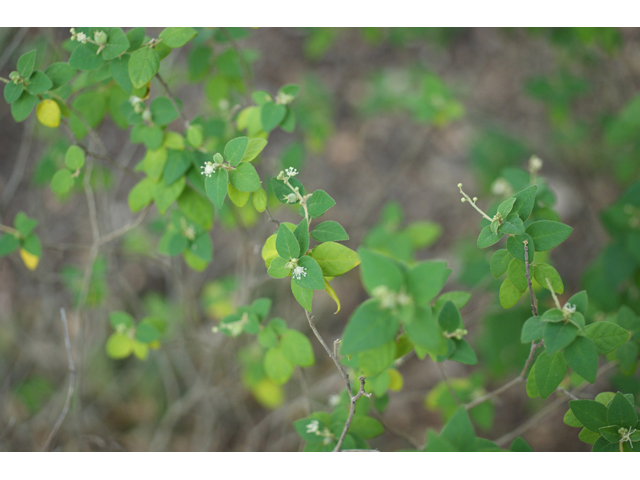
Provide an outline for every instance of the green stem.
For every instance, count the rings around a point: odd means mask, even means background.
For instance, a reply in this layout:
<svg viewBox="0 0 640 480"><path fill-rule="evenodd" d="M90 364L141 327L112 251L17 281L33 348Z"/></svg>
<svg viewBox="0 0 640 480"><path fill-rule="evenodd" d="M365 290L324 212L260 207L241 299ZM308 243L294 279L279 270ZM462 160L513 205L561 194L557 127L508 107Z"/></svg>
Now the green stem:
<svg viewBox="0 0 640 480"><path fill-rule="evenodd" d="M9 234L11 234L17 237L21 237L22 236L20 232L18 230L8 226L1 224L0 225L0 231L3 231Z"/></svg>
<svg viewBox="0 0 640 480"><path fill-rule="evenodd" d="M11 81L2 77L0 77L0 81L1 81L8 84L8 83L12 82Z"/></svg>

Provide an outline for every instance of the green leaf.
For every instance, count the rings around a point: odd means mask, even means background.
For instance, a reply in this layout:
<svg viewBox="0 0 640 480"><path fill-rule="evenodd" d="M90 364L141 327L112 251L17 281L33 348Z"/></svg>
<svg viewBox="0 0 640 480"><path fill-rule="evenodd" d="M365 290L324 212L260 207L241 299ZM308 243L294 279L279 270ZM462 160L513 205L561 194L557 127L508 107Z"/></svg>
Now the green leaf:
<svg viewBox="0 0 640 480"><path fill-rule="evenodd" d="M293 373L294 366L292 362L288 360L281 349L282 348L271 348L266 353L263 362L265 372L272 381L278 385L281 385L287 382Z"/></svg>
<svg viewBox="0 0 640 480"><path fill-rule="evenodd" d="M548 310L544 312L541 318L542 322L560 322L564 321L564 316L563 311L557 308L553 308Z"/></svg>
<svg viewBox="0 0 640 480"><path fill-rule="evenodd" d="M507 270L510 262L513 258L506 249L500 249L495 252L492 256L490 262L490 270L494 278L498 278L504 274Z"/></svg>
<svg viewBox="0 0 640 480"><path fill-rule="evenodd" d="M425 348L427 352L433 355L441 355L446 353L446 346L445 339L437 319L433 314L430 306L417 306L412 316L403 316L403 322L407 335L413 344Z"/></svg>
<svg viewBox="0 0 640 480"><path fill-rule="evenodd" d="M591 431L599 434L599 428L608 426L607 417L607 407L601 403L593 400L573 400L568 402L571 410L580 423L586 428Z"/></svg>
<svg viewBox="0 0 640 480"><path fill-rule="evenodd" d="M51 89L52 89L53 83L46 74L40 71L35 71L29 79L29 82L27 86L27 91L32 94L35 95L41 94Z"/></svg>
<svg viewBox="0 0 640 480"><path fill-rule="evenodd" d="M358 354L358 365L366 377L372 377L380 373L393 364L395 358L396 348L396 343L392 340L378 347L360 352Z"/></svg>
<svg viewBox="0 0 640 480"><path fill-rule="evenodd" d="M510 452L533 452L533 450L531 446L523 439L521 437L517 437L512 443L509 449Z"/></svg>
<svg viewBox="0 0 640 480"><path fill-rule="evenodd" d="M334 199L329 196L325 191L321 190L316 190L307 200L307 208L310 218L316 218L321 216L336 203Z"/></svg>
<svg viewBox="0 0 640 480"><path fill-rule="evenodd" d="M160 253L165 253L169 256L174 257L182 253L187 247L189 243L188 239L180 233L167 233L167 239L168 239L166 252L162 251Z"/></svg>
<svg viewBox="0 0 640 480"><path fill-rule="evenodd" d="M262 138L250 138L249 141L241 161L245 162L249 162L255 159L267 145L267 140Z"/></svg>
<svg viewBox="0 0 640 480"><path fill-rule="evenodd" d="M509 215L512 210L514 204L516 200L516 198L515 197L511 197L501 203L497 208L497 212L501 215L503 219L506 219Z"/></svg>
<svg viewBox="0 0 640 480"><path fill-rule="evenodd" d="M132 352L134 341L125 334L114 333L108 338L105 348L108 356L115 359L122 359L128 357Z"/></svg>
<svg viewBox="0 0 640 480"><path fill-rule="evenodd" d="M76 74L77 70L71 66L67 63L63 62L55 62L48 67L44 72L51 81L52 83L52 89L56 89L69 82Z"/></svg>
<svg viewBox="0 0 640 480"><path fill-rule="evenodd" d="M534 243L532 239L528 234L523 234L525 235L511 236L508 238L506 243L506 247L511 256L524 263L525 259L524 254L524 246L523 241L526 240L528 241L528 257L529 263L533 262L534 255L536 248L534 248Z"/></svg>
<svg viewBox="0 0 640 480"><path fill-rule="evenodd" d="M161 338L161 334L154 325L145 321L142 321L136 325L136 332L135 336L137 340L143 343L150 343L155 341Z"/></svg>
<svg viewBox="0 0 640 480"><path fill-rule="evenodd" d="M243 207L247 202L251 194L248 192L241 192L236 189L232 184L228 184L228 188L227 192L230 200L238 207Z"/></svg>
<svg viewBox="0 0 640 480"><path fill-rule="evenodd" d="M502 233L497 234L493 233L489 225L486 225L481 231L478 237L477 244L478 248L486 248L498 242L502 237Z"/></svg>
<svg viewBox="0 0 640 480"><path fill-rule="evenodd" d="M293 232L283 224L280 224L277 234L275 246L279 256L287 261L292 259L296 259L300 257L300 246Z"/></svg>
<svg viewBox="0 0 640 480"><path fill-rule="evenodd" d="M375 419L368 416L360 415L354 415L349 431L358 435L364 439L371 439L384 433L385 429L382 423Z"/></svg>
<svg viewBox="0 0 640 480"><path fill-rule="evenodd" d="M552 355L559 351L571 343L575 339L579 329L571 323L557 322L558 323L547 322L543 328L543 339L545 344L545 348L548 354Z"/></svg>
<svg viewBox="0 0 640 480"><path fill-rule="evenodd" d="M163 180L166 186L170 185L182 177L191 166L191 159L190 152L186 150L181 150L167 149L168 157L167 162L163 174Z"/></svg>
<svg viewBox="0 0 640 480"><path fill-rule="evenodd" d="M256 170L251 163L242 162L236 166L235 170L231 170L229 174L229 180L231 183L237 190L247 192L253 192L258 191L261 187L261 182Z"/></svg>
<svg viewBox="0 0 640 480"><path fill-rule="evenodd" d="M519 292L524 293L528 288L528 283L526 275L526 268L524 262L518 260L513 258L509 264L507 272L508 276L507 278L510 280L514 287L516 287Z"/></svg>
<svg viewBox="0 0 640 480"><path fill-rule="evenodd" d="M539 316L533 316L528 319L524 324L522 328L521 335L521 343L528 343L542 339L544 324Z"/></svg>
<svg viewBox="0 0 640 480"><path fill-rule="evenodd" d="M249 141L248 136L231 139L225 146L224 151L224 158L228 161L231 166L235 166L239 164L242 160L248 147Z"/></svg>
<svg viewBox="0 0 640 480"><path fill-rule="evenodd" d="M291 281L291 289L294 297L298 302L306 311L311 312L312 308L313 290L309 289L303 288L296 283Z"/></svg>
<svg viewBox="0 0 640 480"><path fill-rule="evenodd" d="M535 245L535 250L540 252L549 250L555 247L567 239L573 230L572 227L555 221L547 220L541 220L531 223L526 229L526 233L532 238Z"/></svg>
<svg viewBox="0 0 640 480"><path fill-rule="evenodd" d="M133 89L133 85L130 78L128 66L130 58L130 54L125 54L118 58L113 59L110 65L110 71L111 75L117 84L127 93L131 93Z"/></svg>
<svg viewBox="0 0 640 480"><path fill-rule="evenodd" d="M159 37L165 45L171 48L177 48L181 47L195 37L198 33L196 30L190 27L167 27L160 33Z"/></svg>
<svg viewBox="0 0 640 480"><path fill-rule="evenodd" d="M262 128L265 132L269 132L278 126L286 116L286 107L283 105L279 105L273 102L267 102L260 107L260 119L262 124Z"/></svg>
<svg viewBox="0 0 640 480"><path fill-rule="evenodd" d="M146 177L136 184L130 191L128 195L128 203L132 212L138 212L148 205L153 199L155 195L156 182L148 177Z"/></svg>
<svg viewBox="0 0 640 480"><path fill-rule="evenodd" d="M576 310L584 314L588 313L587 312L588 306L588 297L587 292L584 290L575 294L569 298L568 303L576 306Z"/></svg>
<svg viewBox="0 0 640 480"><path fill-rule="evenodd" d="M97 54L98 46L88 43L84 44L79 44L71 54L68 62L71 67L80 70L95 70L104 64L104 60L101 56Z"/></svg>
<svg viewBox="0 0 640 480"><path fill-rule="evenodd" d="M475 451L474 447L477 439L467 411L465 410L464 406L460 406L444 426L440 434L441 439L447 441L454 447L456 452L466 452Z"/></svg>
<svg viewBox="0 0 640 480"><path fill-rule="evenodd" d="M22 248L36 257L40 258L42 254L41 245L40 241L37 235L32 234L26 238L22 243Z"/></svg>
<svg viewBox="0 0 640 480"><path fill-rule="evenodd" d="M597 440L594 442L592 452L607 452L611 453L619 451L619 444L614 444L607 441L603 436L599 436Z"/></svg>
<svg viewBox="0 0 640 480"><path fill-rule="evenodd" d="M168 209L180 196L186 185L186 181L185 177L182 177L169 186L165 186L164 183L160 183L156 184L156 188L154 193L154 197L158 211L163 215Z"/></svg>
<svg viewBox="0 0 640 480"><path fill-rule="evenodd" d="M438 298L434 306L436 311L439 311L446 301L452 301L457 308L461 309L467 304L471 297L471 295L469 292L461 291L448 291L438 296Z"/></svg>
<svg viewBox="0 0 640 480"><path fill-rule="evenodd" d="M515 194L516 201L513 205L511 212L513 213L517 213L523 222L527 220L531 213L535 204L536 193L538 188L537 185L533 185Z"/></svg>
<svg viewBox="0 0 640 480"><path fill-rule="evenodd" d="M303 288L315 290L325 290L325 284L321 268L313 258L305 255L300 258L298 264L299 266L304 268L306 275L304 276L301 275L299 279L294 276L293 281Z"/></svg>
<svg viewBox="0 0 640 480"><path fill-rule="evenodd" d="M56 172L51 180L51 188L53 192L59 195L63 195L70 191L74 184L75 180L71 173L68 169L64 168Z"/></svg>
<svg viewBox="0 0 640 480"><path fill-rule="evenodd" d="M448 332L452 332L461 327L462 325L462 321L460 313L458 309L453 302L447 301L442 308L439 314L438 319L440 325L444 331Z"/></svg>
<svg viewBox="0 0 640 480"><path fill-rule="evenodd" d="M132 51L138 49L142 44L144 40L145 32L145 27L137 27L133 28L126 33L127 38L130 44L128 51Z"/></svg>
<svg viewBox="0 0 640 480"><path fill-rule="evenodd" d="M329 220L318 224L310 234L313 239L319 242L340 241L344 241L349 240L349 236L343 227L336 221Z"/></svg>
<svg viewBox="0 0 640 480"><path fill-rule="evenodd" d="M562 280L555 268L550 265L542 263L533 266L533 275L536 281L545 289L550 290L545 279L549 279L554 292L558 294L563 294L564 288Z"/></svg>
<svg viewBox="0 0 640 480"><path fill-rule="evenodd" d="M341 344L341 351L343 355L352 354L380 346L392 340L395 336L398 330L399 323L393 314L387 309L382 309L378 301L373 299L369 299L357 307L349 319L346 326Z"/></svg>
<svg viewBox="0 0 640 480"><path fill-rule="evenodd" d="M612 352L628 340L631 336L629 332L616 324L606 321L602 321L587 325L584 330L587 337L593 341L597 349L597 353L600 355Z"/></svg>
<svg viewBox="0 0 640 480"><path fill-rule="evenodd" d="M621 434L617 432L620 428L619 425L612 425L607 427L601 427L599 431L602 436L610 443L619 443L621 439Z"/></svg>
<svg viewBox="0 0 640 480"><path fill-rule="evenodd" d="M333 242L326 242L319 245L312 250L310 256L316 260L321 268L325 277L332 277L342 275L360 264L360 257L356 252L340 244Z"/></svg>
<svg viewBox="0 0 640 480"><path fill-rule="evenodd" d="M5 85L4 90L4 95L5 101L9 104L11 104L17 100L21 96L23 91L24 91L24 87L20 84L16 84L12 82L10 82Z"/></svg>
<svg viewBox="0 0 640 480"><path fill-rule="evenodd" d="M205 177L205 190L207 195L218 209L224 205L224 200L227 194L227 188L229 181L229 177L227 172L224 168L219 168L209 176Z"/></svg>
<svg viewBox="0 0 640 480"><path fill-rule="evenodd" d="M255 209L260 213L265 212L267 205L267 196L266 192L262 187L260 189L252 193L252 202Z"/></svg>
<svg viewBox="0 0 640 480"><path fill-rule="evenodd" d="M115 330L118 330L119 327L122 326L127 329L131 328L134 324L134 320L132 316L126 312L120 311L116 311L109 314L109 319L110 323Z"/></svg>
<svg viewBox="0 0 640 480"><path fill-rule="evenodd" d="M163 131L159 126L150 127L144 124L138 124L133 127L130 134L130 139L132 143L144 143L148 150L157 150L162 146L163 138Z"/></svg>
<svg viewBox="0 0 640 480"><path fill-rule="evenodd" d="M67 150L65 154L65 164L70 170L74 171L79 169L83 167L85 163L85 154L83 149L76 145L71 145Z"/></svg>
<svg viewBox="0 0 640 480"><path fill-rule="evenodd" d="M468 365L476 365L478 361L477 355L467 341L463 339L458 340L454 338L453 342L456 344L456 348L452 355L449 358L449 360L454 361Z"/></svg>
<svg viewBox="0 0 640 480"><path fill-rule="evenodd" d="M33 109L35 105L37 100L36 96L32 95L26 91L23 91L19 98L12 103L11 104L11 112L12 116L16 122L21 122L25 120L29 115Z"/></svg>
<svg viewBox="0 0 640 480"><path fill-rule="evenodd" d="M270 263L268 267L268 273L271 277L276 278L284 278L290 276L292 269L286 266L288 261L280 257L275 257Z"/></svg>
<svg viewBox="0 0 640 480"><path fill-rule="evenodd" d="M211 239L208 233L204 232L199 236L194 239L189 249L192 254L208 263L213 260L213 244Z"/></svg>
<svg viewBox="0 0 640 480"><path fill-rule="evenodd" d="M160 59L156 50L148 47L142 47L131 54L128 66L129 74L132 84L135 88L139 88L145 85L155 76L159 69L160 63Z"/></svg>
<svg viewBox="0 0 640 480"><path fill-rule="evenodd" d="M624 427L628 429L636 426L638 422L638 416L632 403L621 393L617 392L615 396L608 405L607 412L607 421L608 425L616 425Z"/></svg>
<svg viewBox="0 0 640 480"><path fill-rule="evenodd" d="M26 79L30 77L34 70L35 66L36 54L36 50L31 50L20 57L17 62L17 70L21 77Z"/></svg>
<svg viewBox="0 0 640 480"><path fill-rule="evenodd" d="M0 257L7 255L11 253L17 249L19 245L19 240L13 235L4 233L0 238Z"/></svg>
<svg viewBox="0 0 640 480"><path fill-rule="evenodd" d="M513 284L507 277L503 282L500 287L499 296L499 300L502 307L506 309L513 307L518 301L522 295L522 294Z"/></svg>
<svg viewBox="0 0 640 480"><path fill-rule="evenodd" d="M179 117L179 115L170 99L163 96L154 98L150 105L150 109L154 125L164 126L169 124Z"/></svg>
<svg viewBox="0 0 640 480"><path fill-rule="evenodd" d="M29 217L23 212L18 212L14 219L14 225L15 229L19 231L22 237L25 238L29 236L38 224L37 220Z"/></svg>
<svg viewBox="0 0 640 480"><path fill-rule="evenodd" d="M545 399L552 393L553 393L565 377L567 370L567 365L563 357L562 352L557 352L551 356L547 351L543 351L536 360L535 367L535 371L536 385L541 397Z"/></svg>
<svg viewBox="0 0 640 480"><path fill-rule="evenodd" d="M516 213L509 215L498 228L498 232L508 234L520 235L525 232L524 225L522 221Z"/></svg>
<svg viewBox="0 0 640 480"><path fill-rule="evenodd" d="M362 263L360 267L363 285L368 294L373 296L375 288L382 285L395 292L400 292L405 283L405 278L404 274L396 262L392 258L377 252L362 247L357 250ZM328 243L325 243L314 249L314 253L319 248ZM325 276L333 276L326 273Z"/></svg>
<svg viewBox="0 0 640 480"><path fill-rule="evenodd" d="M308 222L307 222L306 218L300 222L293 232L300 246L300 254L301 256L306 254L309 247L310 238L309 240Z"/></svg>
<svg viewBox="0 0 640 480"><path fill-rule="evenodd" d="M306 367L313 365L315 363L312 345L308 338L303 334L295 330L289 329L280 337L280 348L283 354L289 361L295 365Z"/></svg>
<svg viewBox="0 0 640 480"><path fill-rule="evenodd" d="M102 56L104 60L110 60L114 59L126 51L130 46L130 42L122 29L118 27L114 27L109 30L107 43L102 52Z"/></svg>
<svg viewBox="0 0 640 480"><path fill-rule="evenodd" d="M214 208L209 201L195 190L187 185L178 200L178 205L182 212L191 220L195 222L205 230L209 230L213 227L214 212Z"/></svg>
<svg viewBox="0 0 640 480"><path fill-rule="evenodd" d="M589 338L582 336L577 336L574 341L569 344L564 351L564 357L569 367L579 375L590 383L595 383L598 365L598 357L597 350L593 342Z"/></svg>
<svg viewBox="0 0 640 480"><path fill-rule="evenodd" d="M278 201L283 204L288 204L287 198L292 192L291 188L285 184L282 180L278 180L277 178L272 178L271 182L272 186L273 192ZM294 188L298 187L300 195L305 196L305 191L304 187L301 182L294 178L289 178L288 182Z"/></svg>
<svg viewBox="0 0 640 480"><path fill-rule="evenodd" d="M410 269L407 275L407 292L414 300L419 305L428 305L440 292L444 286L451 272L445 261L425 261L417 264Z"/></svg>
<svg viewBox="0 0 640 480"><path fill-rule="evenodd" d="M536 398L540 396L537 386L536 382L535 369L535 363L531 368L528 375L527 379L526 388L527 396L530 398Z"/></svg>

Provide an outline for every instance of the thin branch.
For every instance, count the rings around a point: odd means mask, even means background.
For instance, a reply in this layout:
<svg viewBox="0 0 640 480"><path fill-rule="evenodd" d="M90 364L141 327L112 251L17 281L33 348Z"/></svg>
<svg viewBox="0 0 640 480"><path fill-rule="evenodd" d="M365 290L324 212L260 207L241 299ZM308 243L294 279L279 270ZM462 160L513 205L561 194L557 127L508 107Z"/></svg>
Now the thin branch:
<svg viewBox="0 0 640 480"><path fill-rule="evenodd" d="M371 396L371 394L367 394L364 389L365 383L365 379L364 375L359 377L360 385L360 389L355 395L351 395L349 390L350 400L350 411L347 420L345 424L341 435L335 447L334 448L333 452L339 452L343 441L351 424L353 417L355 414L355 408L357 400L363 395L369 397Z"/></svg>
<svg viewBox="0 0 640 480"><path fill-rule="evenodd" d="M465 409L468 410L488 400L501 394L515 385L525 380L528 368L534 357L535 352L539 347L543 345L542 339L539 343L532 342L530 352L523 369L519 375L504 385L482 396L477 398L465 405Z"/></svg>
<svg viewBox="0 0 640 480"><path fill-rule="evenodd" d="M501 447L505 445L528 430L532 427L539 424L542 419L558 407L566 402L566 398L560 397L552 403L539 412L526 422L515 429L511 432L506 434L495 440L496 444ZM590 384L586 381L570 392L566 392L573 400L575 395L585 389ZM598 370L597 375L601 375L615 366L617 362L611 362L604 365Z"/></svg>
<svg viewBox="0 0 640 480"><path fill-rule="evenodd" d="M281 222L273 217L268 207L266 207L265 211L266 211L269 217L269 221L275 223L279 227Z"/></svg>
<svg viewBox="0 0 640 480"><path fill-rule="evenodd" d="M335 452L340 451L340 447L350 426L353 417L355 413L355 406L358 399L363 395L368 397L372 394L368 394L364 392L365 379L364 375L359 377L360 385L360 389L355 395L351 393L351 387L348 374L340 363L335 352L330 349L318 331L313 321L313 316L305 310L305 313L312 331L323 347L329 356L334 362L345 382L348 393L350 397L350 411L342 433L333 451ZM334 344L334 350L337 351L337 340Z"/></svg>
<svg viewBox="0 0 640 480"><path fill-rule="evenodd" d="M0 212L3 212L5 208L15 193L23 178L28 158L33 142L33 133L35 120L31 117L25 124L19 148L11 175L4 188L0 197Z"/></svg>
<svg viewBox="0 0 640 480"><path fill-rule="evenodd" d="M66 400L62 410L53 428L42 449L43 451L47 451L52 441L65 419L68 413L75 388L75 380L76 372L71 351L71 347L67 322L66 313L63 307L61 310L61 315L63 326L65 342L65 347L67 352L69 377L69 387Z"/></svg>

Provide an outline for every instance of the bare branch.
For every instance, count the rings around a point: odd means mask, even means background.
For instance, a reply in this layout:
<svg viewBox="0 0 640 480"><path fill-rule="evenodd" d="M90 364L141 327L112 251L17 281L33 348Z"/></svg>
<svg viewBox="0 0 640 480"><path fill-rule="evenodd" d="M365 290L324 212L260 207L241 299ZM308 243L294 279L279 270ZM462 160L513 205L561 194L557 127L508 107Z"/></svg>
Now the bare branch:
<svg viewBox="0 0 640 480"><path fill-rule="evenodd" d="M66 400L62 410L53 428L42 449L43 451L47 451L53 439L67 416L75 389L75 380L76 372L71 351L71 347L65 309L61 308L60 312L61 312L65 342L65 347L67 352L69 377L69 387Z"/></svg>

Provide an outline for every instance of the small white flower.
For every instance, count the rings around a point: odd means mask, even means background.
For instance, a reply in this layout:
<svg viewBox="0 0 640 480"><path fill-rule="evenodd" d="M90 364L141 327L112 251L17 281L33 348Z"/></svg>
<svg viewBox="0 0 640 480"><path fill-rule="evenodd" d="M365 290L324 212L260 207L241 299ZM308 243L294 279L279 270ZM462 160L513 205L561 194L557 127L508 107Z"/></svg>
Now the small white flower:
<svg viewBox="0 0 640 480"><path fill-rule="evenodd" d="M318 420L313 420L308 424L306 426L306 433L314 433L318 434L319 424Z"/></svg>
<svg viewBox="0 0 640 480"><path fill-rule="evenodd" d="M200 167L203 171L200 173L210 178L212 173L215 173L216 169L215 165L211 162L209 161L204 163L206 164Z"/></svg>
<svg viewBox="0 0 640 480"><path fill-rule="evenodd" d="M576 305L574 304L569 304L567 301L563 307L563 309L562 309L564 313L572 314L576 312Z"/></svg>
<svg viewBox="0 0 640 480"><path fill-rule="evenodd" d="M337 394L333 394L329 396L328 401L329 406L334 407L338 405L340 400L340 396Z"/></svg>
<svg viewBox="0 0 640 480"><path fill-rule="evenodd" d="M285 172L288 177L292 177L296 176L299 172L294 168L292 167L290 167L286 169Z"/></svg>
<svg viewBox="0 0 640 480"><path fill-rule="evenodd" d="M78 32L75 36L77 41L82 42L80 43L86 44L87 40L87 35L81 32Z"/></svg>
<svg viewBox="0 0 640 480"><path fill-rule="evenodd" d="M128 100L131 105L135 105L143 101L142 100L142 99L134 95L131 95Z"/></svg>
<svg viewBox="0 0 640 480"><path fill-rule="evenodd" d="M296 266L293 271L293 277L298 280L302 279L300 278L307 275L305 267L297 266Z"/></svg>
<svg viewBox="0 0 640 480"><path fill-rule="evenodd" d="M542 168L543 164L542 160L538 157L534 155L530 158L529 163L530 169L535 172L536 172Z"/></svg>

